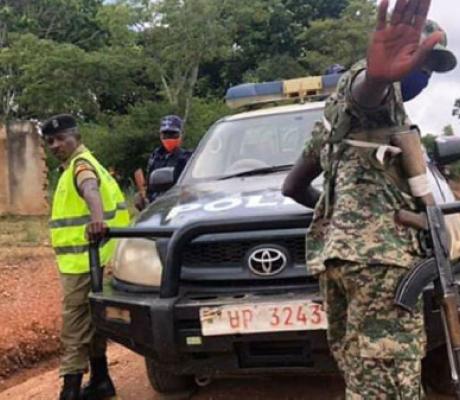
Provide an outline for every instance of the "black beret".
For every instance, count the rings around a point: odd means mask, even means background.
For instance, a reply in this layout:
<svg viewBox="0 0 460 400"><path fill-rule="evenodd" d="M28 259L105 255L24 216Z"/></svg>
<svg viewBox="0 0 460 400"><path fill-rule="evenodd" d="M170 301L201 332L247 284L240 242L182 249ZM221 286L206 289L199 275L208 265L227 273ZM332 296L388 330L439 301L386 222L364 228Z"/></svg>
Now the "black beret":
<svg viewBox="0 0 460 400"><path fill-rule="evenodd" d="M75 128L77 127L76 120L72 115L68 114L59 114L61 115L56 115L50 118L43 123L41 129L43 135L53 135L65 130Z"/></svg>

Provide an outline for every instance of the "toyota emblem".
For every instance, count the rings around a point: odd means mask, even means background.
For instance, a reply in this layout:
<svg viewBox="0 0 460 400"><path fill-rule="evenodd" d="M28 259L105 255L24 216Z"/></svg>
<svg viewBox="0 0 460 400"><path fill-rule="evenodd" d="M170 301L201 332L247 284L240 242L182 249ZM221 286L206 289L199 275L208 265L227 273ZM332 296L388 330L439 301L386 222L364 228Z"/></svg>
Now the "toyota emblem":
<svg viewBox="0 0 460 400"><path fill-rule="evenodd" d="M287 257L286 252L279 248L273 247L260 246L251 250L247 259L249 269L255 274L261 276L271 276L279 274L287 265Z"/></svg>

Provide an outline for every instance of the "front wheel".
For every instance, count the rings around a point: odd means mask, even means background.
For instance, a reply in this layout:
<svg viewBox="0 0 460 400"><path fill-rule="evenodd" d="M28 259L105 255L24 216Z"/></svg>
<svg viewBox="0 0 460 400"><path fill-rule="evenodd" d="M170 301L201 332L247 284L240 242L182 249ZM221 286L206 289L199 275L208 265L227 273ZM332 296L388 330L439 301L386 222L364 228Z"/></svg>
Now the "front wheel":
<svg viewBox="0 0 460 400"><path fill-rule="evenodd" d="M157 393L167 395L171 395L171 399L178 400L182 400L189 399L197 387L193 376L176 375L165 369L151 359L146 357L145 359L147 374L151 385Z"/></svg>

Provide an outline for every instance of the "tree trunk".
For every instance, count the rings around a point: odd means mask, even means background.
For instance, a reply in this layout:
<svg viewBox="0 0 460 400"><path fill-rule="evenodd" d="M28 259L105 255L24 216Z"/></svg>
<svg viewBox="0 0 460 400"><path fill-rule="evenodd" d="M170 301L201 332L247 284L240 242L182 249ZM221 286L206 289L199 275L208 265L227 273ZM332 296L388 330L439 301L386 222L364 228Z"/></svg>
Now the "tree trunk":
<svg viewBox="0 0 460 400"><path fill-rule="evenodd" d="M190 109L195 87L197 82L199 71L199 63L197 63L193 68L188 81L188 85L187 89L184 94L184 108L183 117L184 125L185 125L189 115Z"/></svg>

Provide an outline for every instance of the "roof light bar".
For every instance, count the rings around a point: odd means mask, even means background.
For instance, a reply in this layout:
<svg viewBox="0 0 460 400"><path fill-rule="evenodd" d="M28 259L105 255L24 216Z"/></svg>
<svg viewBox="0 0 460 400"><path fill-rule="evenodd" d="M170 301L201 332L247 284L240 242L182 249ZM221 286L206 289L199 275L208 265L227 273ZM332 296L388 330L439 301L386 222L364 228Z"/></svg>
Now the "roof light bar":
<svg viewBox="0 0 460 400"><path fill-rule="evenodd" d="M297 100L304 101L323 96L327 96L333 92L342 74L329 75L312 77L307 77L282 81L278 81L258 83L247 83L235 86L228 90L225 98L227 105L231 108L238 108L251 105L292 100Z"/></svg>

